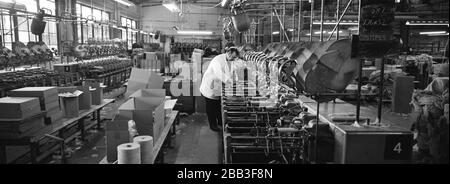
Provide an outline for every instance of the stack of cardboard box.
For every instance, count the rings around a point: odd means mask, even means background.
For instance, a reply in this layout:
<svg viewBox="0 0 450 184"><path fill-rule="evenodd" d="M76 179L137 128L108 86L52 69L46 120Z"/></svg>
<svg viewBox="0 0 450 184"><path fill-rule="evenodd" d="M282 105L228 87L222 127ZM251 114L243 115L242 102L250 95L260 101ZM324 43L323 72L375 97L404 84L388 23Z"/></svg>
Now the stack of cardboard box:
<svg viewBox="0 0 450 184"><path fill-rule="evenodd" d="M60 107L58 96L58 91L56 87L27 87L25 88L18 89L11 91L10 92L10 96L15 97L35 97L39 99L41 110L46 112L46 123L49 124L58 120L62 118L63 114Z"/></svg>
<svg viewBox="0 0 450 184"><path fill-rule="evenodd" d="M29 133L33 133L38 131L44 127L44 114L41 110L40 104L38 98L18 97L7 97L3 98L0 98L0 138L20 138L24 134Z"/></svg>

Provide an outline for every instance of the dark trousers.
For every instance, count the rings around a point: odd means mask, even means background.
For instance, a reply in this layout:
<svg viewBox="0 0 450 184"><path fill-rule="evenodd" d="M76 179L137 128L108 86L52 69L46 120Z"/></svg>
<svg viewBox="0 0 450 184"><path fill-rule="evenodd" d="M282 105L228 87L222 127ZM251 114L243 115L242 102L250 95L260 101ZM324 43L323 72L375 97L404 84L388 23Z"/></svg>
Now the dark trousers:
<svg viewBox="0 0 450 184"><path fill-rule="evenodd" d="M208 120L211 128L212 127L222 126L222 122L221 107L221 100L216 100L210 99L205 97L206 108L206 112L208 117Z"/></svg>

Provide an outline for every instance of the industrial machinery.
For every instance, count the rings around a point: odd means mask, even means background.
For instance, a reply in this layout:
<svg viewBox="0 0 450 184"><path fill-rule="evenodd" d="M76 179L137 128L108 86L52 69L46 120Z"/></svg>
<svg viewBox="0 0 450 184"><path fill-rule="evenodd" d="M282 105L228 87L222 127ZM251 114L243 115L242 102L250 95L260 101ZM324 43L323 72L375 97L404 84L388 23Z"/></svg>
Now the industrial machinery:
<svg viewBox="0 0 450 184"><path fill-rule="evenodd" d="M223 86L222 102L224 141L225 163L310 163L318 160L311 160L311 140L316 139L314 131L319 123L315 123L318 116L309 113L307 109L297 100L299 95L316 95L315 100L323 102L332 100L336 97L325 94L342 92L349 83L354 79L358 66L358 60L351 58L351 40L340 40L339 41L300 43L277 43L271 44L259 52L251 51L245 46L240 48L244 60L237 63L239 69L234 74L235 82Z"/></svg>
<svg viewBox="0 0 450 184"><path fill-rule="evenodd" d="M20 88L25 87L53 86L70 86L79 81L74 81L72 77L66 73L62 73L42 68L33 68L31 69L23 70L11 72L0 73L0 97L6 96L9 91Z"/></svg>
<svg viewBox="0 0 450 184"><path fill-rule="evenodd" d="M222 102L225 163L377 163L410 163L412 156L412 134L409 130L387 124L371 123L374 113L359 109L358 107L339 100L337 104L329 101L335 101L337 97L349 94L344 93L347 86L355 79L360 68L358 59L352 51L352 41L346 39L323 42L295 43L272 43L259 52L253 51L246 46L240 47L242 60L235 62L233 77L234 81L223 86ZM360 118L360 114L371 117ZM367 121L361 126L362 119ZM328 104L320 108L321 103ZM355 109L357 115L351 114ZM320 112L328 115L322 117Z"/></svg>
<svg viewBox="0 0 450 184"><path fill-rule="evenodd" d="M225 163L288 163L293 164L306 163L306 157L308 141L312 135L310 131L309 121L314 118L297 102L293 100L296 96L288 93L272 99L267 97L257 96L247 96L243 94L236 94L236 88L248 89L255 86L248 86L244 83L235 83L232 87L223 89L224 96L222 100L224 129L224 135Z"/></svg>

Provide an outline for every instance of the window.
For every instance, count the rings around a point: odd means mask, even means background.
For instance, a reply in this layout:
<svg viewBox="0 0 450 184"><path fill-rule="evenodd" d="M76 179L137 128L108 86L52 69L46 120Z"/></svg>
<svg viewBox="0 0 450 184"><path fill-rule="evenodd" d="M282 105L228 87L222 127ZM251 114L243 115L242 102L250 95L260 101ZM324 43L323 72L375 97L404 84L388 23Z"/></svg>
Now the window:
<svg viewBox="0 0 450 184"><path fill-rule="evenodd" d="M40 9L44 8L48 10L46 10L45 10L47 14L56 15L56 9L55 0L41 0L39 1ZM49 12L47 11L50 10L52 12Z"/></svg>
<svg viewBox="0 0 450 184"><path fill-rule="evenodd" d="M10 48L12 47L12 43L17 41L25 44L26 45L30 42L35 42L39 41L39 37L31 33L31 26L34 15L26 13L18 12L13 15L10 14L9 10L4 10L0 9L1 14L0 17L0 31L1 33L0 38L3 46ZM46 13L49 14L55 15L56 6L55 5L55 0L39 0L40 7L38 7L38 0L14 0L17 4L22 4L26 7L26 11L32 13L38 13L39 8L45 8ZM42 36L42 41L46 43L50 48L56 48L58 43L57 35L56 20L46 19L47 24L45 30ZM17 25L14 25L14 22L17 22ZM19 38L16 40L15 38Z"/></svg>
<svg viewBox="0 0 450 184"><path fill-rule="evenodd" d="M78 43L82 43L84 41L82 41L83 39L82 34L83 36L82 29L82 24L80 23L82 19L80 18L82 17L81 12L81 6L80 4L76 4L76 16L78 17L77 19L78 23L77 24L77 41Z"/></svg>
<svg viewBox="0 0 450 184"><path fill-rule="evenodd" d="M47 23L46 29L42 36L42 41L47 44L47 45L50 49L55 48L53 49L57 49L58 45L57 40L57 31L56 22L52 20L48 20ZM56 10L55 0L40 0L40 6L41 10L42 8L49 9L45 12L48 14L56 15L55 8ZM50 12L47 11L50 10Z"/></svg>
<svg viewBox="0 0 450 184"><path fill-rule="evenodd" d="M136 29L137 27L136 21L125 17L121 17L121 25L127 29L123 30L122 31L122 40L127 41L128 48L130 49L132 48L132 44L137 42L137 32L131 29Z"/></svg>
<svg viewBox="0 0 450 184"><path fill-rule="evenodd" d="M38 8L36 0L16 0L16 4L17 3L25 5L27 13L28 12L36 13L38 12Z"/></svg>
<svg viewBox="0 0 450 184"><path fill-rule="evenodd" d="M131 28L136 29L136 21L131 21Z"/></svg>
<svg viewBox="0 0 450 184"><path fill-rule="evenodd" d="M77 12L77 16L82 18L77 19L81 23L77 24L78 36L78 43L86 43L90 40L107 40L110 38L109 33L109 26L98 24L101 22L105 23L110 21L110 16L108 12L103 11L99 9L93 8L79 4L76 5ZM95 20L95 23L85 23L86 19Z"/></svg>
<svg viewBox="0 0 450 184"><path fill-rule="evenodd" d="M18 27L18 35L19 41L25 44L26 46L28 43L29 42L35 42L38 40L36 35L33 35L30 30L32 21L32 17L30 17L27 15L23 13L17 13Z"/></svg>
<svg viewBox="0 0 450 184"><path fill-rule="evenodd" d="M14 39L14 33L12 23L12 16L9 15L9 11L1 9L0 10L1 16L0 14L1 20L0 24L1 38L2 46L4 46L10 49L12 49L12 43Z"/></svg>

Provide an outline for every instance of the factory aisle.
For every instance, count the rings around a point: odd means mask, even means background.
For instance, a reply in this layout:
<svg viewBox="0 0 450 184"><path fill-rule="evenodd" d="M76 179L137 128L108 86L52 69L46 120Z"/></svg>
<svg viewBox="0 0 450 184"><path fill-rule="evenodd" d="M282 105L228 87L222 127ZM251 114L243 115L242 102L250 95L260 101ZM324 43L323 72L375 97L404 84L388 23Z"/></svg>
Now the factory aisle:
<svg viewBox="0 0 450 184"><path fill-rule="evenodd" d="M206 114L194 114L189 116L185 116L180 119L180 123L177 127L177 136L175 144L173 149L169 149L166 154L165 158L165 162L171 164L220 164L222 158L221 149L222 145L221 140L221 136L219 133L211 131L208 123Z"/></svg>

